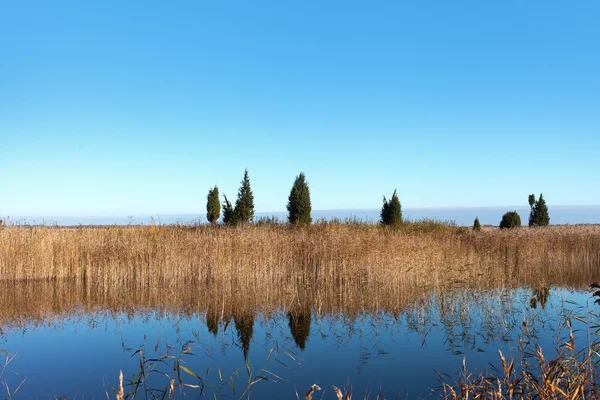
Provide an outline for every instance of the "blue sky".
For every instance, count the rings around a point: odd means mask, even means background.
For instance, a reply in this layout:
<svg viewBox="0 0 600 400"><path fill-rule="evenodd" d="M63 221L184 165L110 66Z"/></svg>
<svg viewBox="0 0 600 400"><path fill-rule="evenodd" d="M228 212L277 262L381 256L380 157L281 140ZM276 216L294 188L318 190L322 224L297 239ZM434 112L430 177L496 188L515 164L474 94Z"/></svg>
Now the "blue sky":
<svg viewBox="0 0 600 400"><path fill-rule="evenodd" d="M543 192L550 205L600 204L600 156L600 3L596 1L391 1L387 2L317 1L194 1L173 3L162 1L56 1L0 2L0 215L113 215L204 212L207 190L215 184L233 199L245 168L249 168L257 211L284 211L291 184L301 170L308 176L314 209L376 208L397 187L404 207L527 205L527 194Z"/></svg>

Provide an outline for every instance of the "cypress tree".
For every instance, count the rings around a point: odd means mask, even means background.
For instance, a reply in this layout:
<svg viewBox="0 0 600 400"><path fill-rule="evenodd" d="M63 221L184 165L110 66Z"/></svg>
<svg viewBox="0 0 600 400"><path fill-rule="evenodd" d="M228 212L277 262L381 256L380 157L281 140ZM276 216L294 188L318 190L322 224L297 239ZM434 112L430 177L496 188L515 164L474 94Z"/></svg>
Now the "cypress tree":
<svg viewBox="0 0 600 400"><path fill-rule="evenodd" d="M516 211L511 211L504 214L501 221L499 225L500 229L507 229L516 228L521 226L521 219L519 215Z"/></svg>
<svg viewBox="0 0 600 400"><path fill-rule="evenodd" d="M287 209L288 211L288 221L292 224L309 224L312 222L311 211L312 210L311 205L310 192L308 184L306 181L304 173L300 173L295 180L288 199Z"/></svg>
<svg viewBox="0 0 600 400"><path fill-rule="evenodd" d="M532 215L530 222L530 226L545 226L549 225L550 218L548 213L548 209L542 193L540 196L536 202L533 208Z"/></svg>
<svg viewBox="0 0 600 400"><path fill-rule="evenodd" d="M479 222L478 217L476 217L474 221L473 228L474 231L480 231L481 229L480 220Z"/></svg>
<svg viewBox="0 0 600 400"><path fill-rule="evenodd" d="M227 225L234 225L237 223L235 210L234 209L231 203L227 198L225 194L224 196L223 213L223 223Z"/></svg>
<svg viewBox="0 0 600 400"><path fill-rule="evenodd" d="M530 228L533 224L534 212L534 208L536 203L536 199L534 194L530 194L528 197L528 202L530 206L529 224Z"/></svg>
<svg viewBox="0 0 600 400"><path fill-rule="evenodd" d="M383 200L383 204L380 215L381 217L381 223L385 225L397 225L402 223L402 217L401 204L397 195L397 191L395 190L390 200L387 200L384 195Z"/></svg>
<svg viewBox="0 0 600 400"><path fill-rule="evenodd" d="M207 219L211 224L215 224L220 216L221 207L219 197L219 191L217 186L213 187L215 188L209 190L207 197Z"/></svg>
<svg viewBox="0 0 600 400"><path fill-rule="evenodd" d="M246 168L244 175L241 185L238 191L238 195L235 206L235 219L236 223L243 223L252 222L254 218L254 200L247 169Z"/></svg>

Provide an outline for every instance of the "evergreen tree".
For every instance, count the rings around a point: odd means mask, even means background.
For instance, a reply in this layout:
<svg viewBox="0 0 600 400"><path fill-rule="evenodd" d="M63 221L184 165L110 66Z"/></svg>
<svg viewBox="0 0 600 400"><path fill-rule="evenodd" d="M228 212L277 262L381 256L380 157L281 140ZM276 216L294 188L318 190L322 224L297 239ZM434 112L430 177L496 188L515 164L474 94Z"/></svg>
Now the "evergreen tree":
<svg viewBox="0 0 600 400"><path fill-rule="evenodd" d="M215 188L209 190L207 197L207 219L211 224L215 224L220 216L221 207L219 197L219 191L217 186L213 187Z"/></svg>
<svg viewBox="0 0 600 400"><path fill-rule="evenodd" d="M473 228L474 231L480 231L481 229L480 220L479 222L478 217L476 217L474 221Z"/></svg>
<svg viewBox="0 0 600 400"><path fill-rule="evenodd" d="M287 211L288 209L288 221L292 224L309 224L312 222L311 211L312 210L311 205L310 192L308 184L306 181L304 173L300 173L296 178L288 198Z"/></svg>
<svg viewBox="0 0 600 400"><path fill-rule="evenodd" d="M238 191L238 195L235 206L235 219L236 223L243 223L252 222L254 218L254 200L247 169L246 168L244 175L241 185Z"/></svg>
<svg viewBox="0 0 600 400"><path fill-rule="evenodd" d="M530 194L528 197L528 202L530 206L529 224L530 228L533 224L534 210L534 208L536 203L536 199L534 194Z"/></svg>
<svg viewBox="0 0 600 400"><path fill-rule="evenodd" d="M530 219L530 226L545 226L549 225L550 219L547 206L542 193L533 207L532 215Z"/></svg>
<svg viewBox="0 0 600 400"><path fill-rule="evenodd" d="M500 229L505 229L516 228L521 226L521 219L519 215L516 211L511 211L504 214L501 221L499 225Z"/></svg>
<svg viewBox="0 0 600 400"><path fill-rule="evenodd" d="M397 191L395 190L392 197L388 202L384 195L383 200L383 204L380 215L381 217L381 223L385 225L397 225L402 223L402 217L401 204L397 195Z"/></svg>
<svg viewBox="0 0 600 400"><path fill-rule="evenodd" d="M224 196L223 213L223 223L227 225L234 225L237 223L236 214L234 209L231 203L227 198L225 194Z"/></svg>

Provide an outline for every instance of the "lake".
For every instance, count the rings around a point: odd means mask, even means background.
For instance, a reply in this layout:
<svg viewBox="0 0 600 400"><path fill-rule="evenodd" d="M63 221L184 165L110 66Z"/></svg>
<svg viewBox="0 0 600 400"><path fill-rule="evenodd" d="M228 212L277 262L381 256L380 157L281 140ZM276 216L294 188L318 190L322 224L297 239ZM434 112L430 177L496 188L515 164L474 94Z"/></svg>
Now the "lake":
<svg viewBox="0 0 600 400"><path fill-rule="evenodd" d="M247 398L249 381L251 398L295 398L297 390L301 398L313 383L324 389L315 398L335 399L331 386L350 385L357 399L368 392L373 399L381 392L387 399L427 397L440 390L440 374L450 383L459 377L464 358L467 369L482 372L491 365L500 366L499 349L509 358L523 353L523 337L530 349L539 344L548 360L556 356L558 347L569 339L568 320L573 324L575 342L578 348L586 346L590 329L575 318L577 314L586 317L598 307L587 289L590 279L557 286L550 283L533 287L510 282L481 291L465 285L451 288L425 288L408 292L396 301L379 305L369 301L368 294L335 292L322 295L318 289L260 300L261 304L246 299L244 293L228 298L220 298L204 286L132 287L125 284L115 287L89 286L67 281L16 283L3 282L0 297L0 348L15 355L1 378L12 391L25 379L17 394L19 398L106 398L105 390L114 398L113 387L118 386L119 370L123 371L126 394L134 389L127 382L140 379L140 370L146 371L137 397L150 398L168 389L174 379L174 397L193 396Z"/></svg>
<svg viewBox="0 0 600 400"><path fill-rule="evenodd" d="M146 215L114 216L11 216L9 222L24 224L39 224L77 225L148 224L152 222L161 224L207 222L203 213L197 214ZM504 207L454 207L432 208L419 208L403 207L403 217L410 220L431 219L436 219L440 221L452 221L461 226L471 226L476 216L480 219L481 224L497 226L505 212L515 210L520 214L523 223L527 224L529 212L529 206L508 206ZM552 224L600 224L600 206L548 206ZM313 210L312 214L313 220L339 218L339 219L354 218L365 221L375 222L379 220L380 209L350 209L348 210ZM284 222L287 218L287 214L283 212L258 212L256 218L274 216Z"/></svg>

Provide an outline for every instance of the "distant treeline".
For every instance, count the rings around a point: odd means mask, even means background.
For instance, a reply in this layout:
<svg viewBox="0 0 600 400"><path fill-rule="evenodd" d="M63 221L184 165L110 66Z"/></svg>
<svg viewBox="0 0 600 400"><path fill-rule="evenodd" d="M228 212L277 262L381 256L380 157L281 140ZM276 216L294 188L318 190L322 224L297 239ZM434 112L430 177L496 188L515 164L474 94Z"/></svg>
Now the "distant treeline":
<svg viewBox="0 0 600 400"><path fill-rule="evenodd" d="M276 217L263 217L255 222L254 196L251 186L248 170L246 169L237 194L237 198L234 204L223 193L223 202L221 202L219 189L216 185L208 191L206 207L207 219L212 225L216 225L221 217L223 225L239 225L256 223L263 224L270 224L279 223ZM289 194L286 208L288 213L287 218L289 224L296 225L310 225L312 221L312 209L309 185L302 171L295 179ZM383 204L381 208L379 222L383 225L397 227L403 223L402 206L395 189L390 199L383 196ZM547 206L542 193L538 199L532 194L527 197L530 208L529 221L529 227L541 227L549 225L550 219ZM516 228L522 225L521 218L516 211L508 211L503 216L499 224L500 229ZM477 216L473 224L473 230L480 231L481 225ZM0 227L4 220L0 219Z"/></svg>
<svg viewBox="0 0 600 400"><path fill-rule="evenodd" d="M246 168L234 206L223 193L222 214L222 223L228 225L254 223L254 198L247 169ZM286 208L288 212L288 223L298 225L307 225L312 223L310 189L305 175L302 171L295 179L290 192ZM380 223L384 225L395 226L402 224L402 205L395 189L389 201L384 195L380 216ZM547 207L542 193L536 201L535 194L530 194L528 200L530 207L529 226L547 226L550 220ZM207 219L212 224L216 224L221 216L221 204L219 190L217 186L209 190L207 197ZM509 211L503 216L499 225L501 229L518 227L522 226L520 215L515 211ZM477 216L473 225L474 230L478 231L482 228ZM272 223L277 222L276 220L267 218L265 222Z"/></svg>
<svg viewBox="0 0 600 400"><path fill-rule="evenodd" d="M238 193L234 206L229 200L225 194L223 194L223 223L227 225L233 225L250 223L254 222L254 198L250 183L248 171L246 168ZM300 173L295 180L289 195L287 207L289 223L306 225L312 222L311 213L312 209L310 195L310 190L304 173ZM221 205L219 197L219 190L217 186L210 189L207 198L207 219L212 224L216 224L221 214Z"/></svg>

